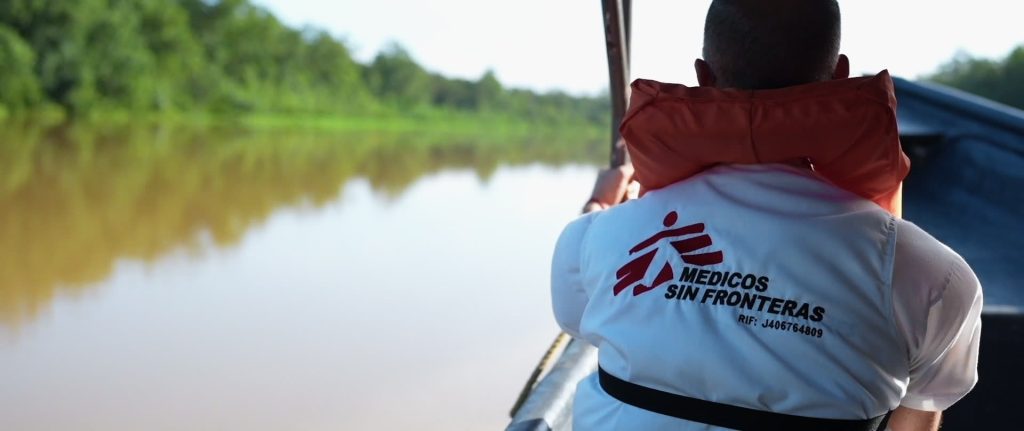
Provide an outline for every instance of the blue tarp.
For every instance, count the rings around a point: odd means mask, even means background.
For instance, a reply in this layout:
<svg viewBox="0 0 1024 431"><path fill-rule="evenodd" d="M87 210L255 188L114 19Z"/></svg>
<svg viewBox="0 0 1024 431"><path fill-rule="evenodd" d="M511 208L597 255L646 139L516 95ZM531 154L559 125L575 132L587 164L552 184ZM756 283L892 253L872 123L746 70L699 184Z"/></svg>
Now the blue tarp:
<svg viewBox="0 0 1024 431"><path fill-rule="evenodd" d="M905 182L904 215L961 254L976 272L984 288L987 306L1008 306L1024 308L1024 222L1024 112L996 104L977 97L939 86L897 80L898 114L905 149L912 158L911 174Z"/></svg>

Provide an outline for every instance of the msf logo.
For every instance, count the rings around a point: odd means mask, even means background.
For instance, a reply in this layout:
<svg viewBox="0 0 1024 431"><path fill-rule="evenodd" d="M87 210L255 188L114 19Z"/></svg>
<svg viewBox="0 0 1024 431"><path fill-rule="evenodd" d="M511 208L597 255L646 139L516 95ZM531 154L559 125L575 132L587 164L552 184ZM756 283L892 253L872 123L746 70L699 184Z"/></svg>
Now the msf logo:
<svg viewBox="0 0 1024 431"><path fill-rule="evenodd" d="M663 223L665 229L640 242L629 251L630 256L640 254L617 270L616 275L618 280L613 289L615 297L631 285L634 296L650 291L675 278L668 254L678 254L685 263L698 266L714 265L723 262L723 251L696 253L694 252L712 245L712 238L704 232L705 226L702 222L672 229L678 220L678 214L672 210L664 218ZM650 286L639 283L646 278L659 251L663 255L659 261L664 263Z"/></svg>

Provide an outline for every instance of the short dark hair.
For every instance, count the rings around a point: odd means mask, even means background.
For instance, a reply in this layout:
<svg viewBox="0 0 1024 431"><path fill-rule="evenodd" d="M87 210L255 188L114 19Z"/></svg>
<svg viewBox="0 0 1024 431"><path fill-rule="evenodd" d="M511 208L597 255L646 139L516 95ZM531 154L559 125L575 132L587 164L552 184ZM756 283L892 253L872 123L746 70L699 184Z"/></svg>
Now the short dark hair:
<svg viewBox="0 0 1024 431"><path fill-rule="evenodd" d="M777 88L830 79L838 59L841 25L839 6L836 0L712 0L705 23L703 56L716 78L717 86L752 90Z"/></svg>

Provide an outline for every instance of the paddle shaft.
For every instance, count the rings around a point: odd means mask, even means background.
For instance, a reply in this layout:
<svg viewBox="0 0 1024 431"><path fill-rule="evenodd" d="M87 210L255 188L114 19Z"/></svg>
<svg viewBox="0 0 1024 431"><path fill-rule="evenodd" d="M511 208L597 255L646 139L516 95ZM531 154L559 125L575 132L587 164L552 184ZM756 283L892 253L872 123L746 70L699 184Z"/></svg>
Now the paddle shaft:
<svg viewBox="0 0 1024 431"><path fill-rule="evenodd" d="M629 53L631 22L631 0L602 0L605 37L609 71L610 85L609 89L612 108L611 135L610 167L615 168L622 166L630 162L628 153L625 147L619 144L620 139L619 126L625 114L629 95L629 76L630 57Z"/></svg>

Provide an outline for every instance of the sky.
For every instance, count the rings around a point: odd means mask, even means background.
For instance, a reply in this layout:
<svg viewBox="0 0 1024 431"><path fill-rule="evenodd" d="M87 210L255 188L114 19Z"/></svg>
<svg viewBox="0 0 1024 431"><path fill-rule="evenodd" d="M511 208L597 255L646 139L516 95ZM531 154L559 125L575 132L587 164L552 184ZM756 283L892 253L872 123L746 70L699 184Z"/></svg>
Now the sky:
<svg viewBox="0 0 1024 431"><path fill-rule="evenodd" d="M392 42L401 43L424 68L450 76L476 80L488 69L494 70L502 84L543 91L560 90L575 94L594 94L608 87L600 0L254 0L291 26L312 26L324 29L345 41L359 61L368 62L383 47ZM1017 45L1024 44L1024 2L997 0L948 1L901 0L840 0L843 18L843 38L841 50L850 57L853 74L875 73L885 68L898 77L915 78L929 74L958 53L990 58L1001 58ZM700 56L703 22L710 0L634 0L631 76L694 85L693 60Z"/></svg>

